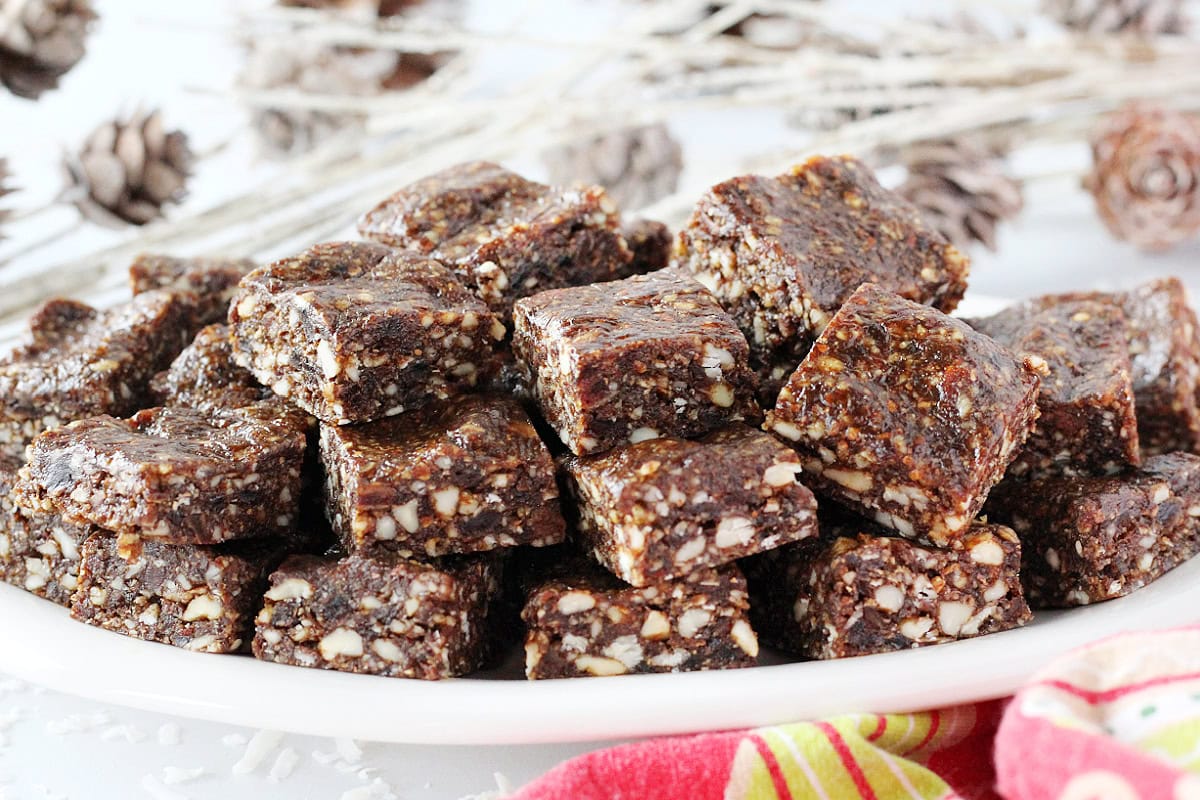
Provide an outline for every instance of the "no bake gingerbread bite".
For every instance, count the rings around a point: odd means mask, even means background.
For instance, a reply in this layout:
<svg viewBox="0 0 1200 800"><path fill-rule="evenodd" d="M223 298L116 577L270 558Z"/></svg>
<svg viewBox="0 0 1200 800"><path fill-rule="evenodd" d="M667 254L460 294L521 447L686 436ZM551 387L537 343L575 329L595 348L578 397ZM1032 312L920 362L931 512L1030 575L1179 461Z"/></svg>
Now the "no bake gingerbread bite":
<svg viewBox="0 0 1200 800"><path fill-rule="evenodd" d="M618 445L663 436L697 436L734 421L753 419L759 414L754 396L754 377L747 365L748 348L744 337L708 291L684 273L669 269L610 283L548 291L520 301L515 308L513 348L532 377L534 395L545 419L575 455L599 453Z"/></svg>
<svg viewBox="0 0 1200 800"><path fill-rule="evenodd" d="M495 396L468 396L376 422L353 426L321 426L321 453L327 477L325 489L327 514L347 551L388 551L408 556L432 557L522 545L546 545L561 542L565 534L553 461L522 406L513 399Z"/></svg>
<svg viewBox="0 0 1200 800"><path fill-rule="evenodd" d="M1033 607L1061 607L1083 605L1122 596L1148 584L1200 551L1200 457L1185 452L1148 457L1140 468L1121 475L1071 478L1059 477L1025 483L1017 482L1001 484L985 508L989 518L1012 526L1023 542L1022 577Z"/></svg>
<svg viewBox="0 0 1200 800"><path fill-rule="evenodd" d="M988 318L969 320L971 326L1018 354L1032 354L1046 364L1038 395L1039 418L1032 432L1007 474L1012 480L1062 475L1112 474L1140 464L1137 421L1128 342L1128 326L1122 310L1114 304L1060 296L1046 296L1023 302Z"/></svg>
<svg viewBox="0 0 1200 800"><path fill-rule="evenodd" d="M433 562L413 561L388 552L374 555L354 554L340 559L297 555L284 562L271 576L264 604L257 617L253 651L259 659L301 666L386 676L433 680L464 675L480 667L489 654L494 634L493 616L501 588L502 562L493 555L464 556Z"/></svg>
<svg viewBox="0 0 1200 800"><path fill-rule="evenodd" d="M26 446L41 432L64 423L99 414L125 416L148 405L148 381L184 348L191 336L189 298L163 291L149 291L111 309L101 310L72 300L57 299L48 301L33 315L26 340L0 360L0 453L21 459Z"/></svg>
<svg viewBox="0 0 1200 800"><path fill-rule="evenodd" d="M726 307L748 339L753 363L771 396L789 372L796 366L840 306L863 283L872 282L911 301L927 304L947 313L955 308L965 292L969 262L904 199L880 185L869 168L855 158L815 156L778 177L740 176L714 186L700 200L676 241L674 263L691 271Z"/></svg>
<svg viewBox="0 0 1200 800"><path fill-rule="evenodd" d="M437 259L451 267L462 281L507 323L515 300L549 289L613 280L625 274L633 257L622 235L616 206L601 187L559 188L530 181L491 162L476 161L457 165L417 181L390 196L362 217L357 228L365 238Z"/></svg>
<svg viewBox="0 0 1200 800"><path fill-rule="evenodd" d="M579 541L602 565L633 586L644 586L684 576L699 569L723 565L748 555L816 534L816 499L796 478L802 469L797 455L770 435L743 425L733 425L695 441L667 438L626 445L597 456L568 458L563 462L568 483L579 514Z"/></svg>
<svg viewBox="0 0 1200 800"><path fill-rule="evenodd" d="M529 679L561 678L738 668L756 665L759 651L758 639L747 617L748 601L745 579L736 565L697 569L679 580L661 581L639 588L629 586L581 555L566 551L541 559L538 569L526 579L526 600L522 615L528 629L525 642L526 674Z"/></svg>
<svg viewBox="0 0 1200 800"><path fill-rule="evenodd" d="M126 420L100 415L43 433L29 449L28 479L30 493L39 492L66 520L92 524L130 539L147 539L175 543L214 543L287 531L296 523L306 434L295 413L268 402L243 408L201 411L182 407L147 409Z"/></svg>
<svg viewBox="0 0 1200 800"><path fill-rule="evenodd" d="M248 368L260 382L325 422L333 424L364 422L395 415L437 399L445 399L478 385L495 366L494 347L506 334L498 317L462 286L447 267L431 259L370 243L327 243L252 272L240 284L229 314L236 362Z"/></svg>
<svg viewBox="0 0 1200 800"><path fill-rule="evenodd" d="M947 642L1019 627L1032 618L1020 583L1021 546L1015 533L1005 526L971 523L956 549L929 548L897 536L893 532L847 513L822 514L822 536L743 560L742 565L750 582L752 620L766 643L808 658L825 659L865 655Z"/></svg>
<svg viewBox="0 0 1200 800"><path fill-rule="evenodd" d="M835 316L782 391L764 425L801 454L805 482L815 490L908 537L941 547L958 543L1024 443L1038 416L1039 365L1032 357L1020 359L988 337L930 307L908 301L871 283L857 290Z"/></svg>

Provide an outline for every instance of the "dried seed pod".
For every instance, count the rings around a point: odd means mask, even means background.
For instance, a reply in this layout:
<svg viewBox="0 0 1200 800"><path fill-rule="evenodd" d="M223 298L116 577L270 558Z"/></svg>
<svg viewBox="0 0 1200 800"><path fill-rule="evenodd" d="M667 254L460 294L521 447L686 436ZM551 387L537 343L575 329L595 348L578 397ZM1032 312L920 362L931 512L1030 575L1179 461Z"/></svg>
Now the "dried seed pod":
<svg viewBox="0 0 1200 800"><path fill-rule="evenodd" d="M1043 0L1043 10L1068 28L1082 32L1107 34L1128 32L1143 35L1180 34L1186 31L1187 25L1182 0Z"/></svg>
<svg viewBox="0 0 1200 800"><path fill-rule="evenodd" d="M382 18L403 14L414 8L425 4L427 0L278 0L280 5L290 7L333 10L341 12L362 13Z"/></svg>
<svg viewBox="0 0 1200 800"><path fill-rule="evenodd" d="M8 185L9 174L6 160L0 157L0 198L14 191L12 187ZM0 208L0 239L4 238L2 227L10 213L6 208Z"/></svg>
<svg viewBox="0 0 1200 800"><path fill-rule="evenodd" d="M1002 157L996 152L971 139L924 141L909 149L903 156L909 175L897 191L921 210L926 219L961 250L976 241L994 251L996 247L996 230L999 222L1015 217L1024 206L1020 181L1006 174Z"/></svg>
<svg viewBox="0 0 1200 800"><path fill-rule="evenodd" d="M184 196L193 158L185 133L165 130L159 111L134 113L128 120L118 119L101 124L88 138L79 152L66 156L65 163L69 184L62 198L72 202L86 218L109 227L121 227L126 224L141 225L161 217L165 205L179 202Z"/></svg>
<svg viewBox="0 0 1200 800"><path fill-rule="evenodd" d="M240 82L249 89L291 88L315 94L337 96L367 96L382 92L384 82L395 75L401 66L400 55L394 51L329 48L300 52L289 46L254 44L249 51L246 65ZM363 113L339 112L302 108L268 108L254 111L253 123L269 154L279 156L292 155L305 152L336 133L360 129L365 119Z"/></svg>
<svg viewBox="0 0 1200 800"><path fill-rule="evenodd" d="M543 157L549 171L551 182L557 184L585 183L602 185L623 208L634 209L643 207L675 191L683 165L682 147L663 124L625 128L558 147L546 152Z"/></svg>
<svg viewBox="0 0 1200 800"><path fill-rule="evenodd" d="M1164 250L1200 234L1200 123L1194 117L1153 106L1134 103L1102 122L1092 137L1093 169L1083 183L1095 198L1099 215L1114 236L1147 250Z"/></svg>
<svg viewBox="0 0 1200 800"><path fill-rule="evenodd" d="M96 17L90 0L0 0L0 82L17 96L36 100L43 92L57 87L59 79L80 61L86 50L86 37L91 24Z"/></svg>

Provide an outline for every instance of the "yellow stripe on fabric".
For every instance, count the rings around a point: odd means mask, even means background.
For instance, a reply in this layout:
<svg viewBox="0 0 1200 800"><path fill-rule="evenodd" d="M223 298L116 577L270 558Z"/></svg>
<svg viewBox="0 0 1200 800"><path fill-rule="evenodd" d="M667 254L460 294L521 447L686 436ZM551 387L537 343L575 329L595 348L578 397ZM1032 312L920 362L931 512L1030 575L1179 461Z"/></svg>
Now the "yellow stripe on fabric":
<svg viewBox="0 0 1200 800"><path fill-rule="evenodd" d="M837 729L874 790L880 798L912 798L916 800L933 800L944 795L950 787L933 773L916 763L893 754L869 742L862 732L863 727L856 718L835 718L829 722ZM875 726L870 724L867 736L875 730ZM928 723L923 730L928 733Z"/></svg>
<svg viewBox="0 0 1200 800"><path fill-rule="evenodd" d="M925 738L932 722L927 714L893 714L885 716L886 726L884 733L874 741L875 745L886 749L894 753L902 753L914 747Z"/></svg>
<svg viewBox="0 0 1200 800"><path fill-rule="evenodd" d="M854 783L843 767L838 755L823 732L807 722L764 729L760 732L778 761L794 800L838 800L857 797L858 793Z"/></svg>
<svg viewBox="0 0 1200 800"><path fill-rule="evenodd" d="M1200 772L1200 717L1180 720L1163 725L1150 734L1142 737L1134 742L1139 749L1153 754L1191 772Z"/></svg>
<svg viewBox="0 0 1200 800"><path fill-rule="evenodd" d="M737 748L724 794L724 800L781 800L775 789L775 783L755 743L744 737Z"/></svg>
<svg viewBox="0 0 1200 800"><path fill-rule="evenodd" d="M780 800L775 782L759 748L763 745L774 758L780 774L795 800L836 800L860 796L853 780L825 732L811 724L799 723L754 731L762 745L756 745L749 737L738 746L725 794L725 800ZM931 771L870 742L868 738L877 731L878 717L847 716L833 719L829 722L841 736L846 748L880 800L932 800L954 795L949 786ZM887 721L900 730L891 737L901 746L911 748L929 733L929 719L922 725L898 725L908 721L908 715L895 715ZM965 735L960 723L968 720L973 727L974 714L967 720L949 720L952 740Z"/></svg>

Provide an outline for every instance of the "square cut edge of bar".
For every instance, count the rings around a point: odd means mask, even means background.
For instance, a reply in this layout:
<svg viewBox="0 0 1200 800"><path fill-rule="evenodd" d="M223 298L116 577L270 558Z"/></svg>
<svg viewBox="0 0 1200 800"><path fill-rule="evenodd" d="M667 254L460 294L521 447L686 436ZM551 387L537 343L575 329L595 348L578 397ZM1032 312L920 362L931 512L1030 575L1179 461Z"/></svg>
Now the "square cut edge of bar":
<svg viewBox="0 0 1200 800"><path fill-rule="evenodd" d="M752 618L765 643L813 659L843 658L938 644L1020 627L1032 618L1020 579L1021 544L1013 530L997 524L972 523L960 549L928 548L852 515L836 512L823 516L823 536L745 559L740 563L749 578Z"/></svg>
<svg viewBox="0 0 1200 800"><path fill-rule="evenodd" d="M801 454L805 484L903 535L938 547L955 546L980 511L992 487L999 482L1032 429L1038 415L1039 365L1034 357L1016 357L993 340L934 309L908 301L873 284L863 284L842 307L789 380L764 425Z"/></svg>
<svg viewBox="0 0 1200 800"><path fill-rule="evenodd" d="M730 422L758 418L754 377L747 366L748 348L744 337L710 293L685 273L669 269L608 283L548 291L517 302L514 314L514 352L533 379L533 392L545 419L575 455L599 453L618 445L663 436L694 437Z"/></svg>
<svg viewBox="0 0 1200 800"><path fill-rule="evenodd" d="M798 455L769 434L737 423L693 441L667 437L619 447L601 455L563 459L564 473L579 510L578 537L597 560L624 581L640 587L679 578L697 569L721 566L742 557L817 534L816 501L812 493L796 479L801 469Z"/></svg>
<svg viewBox="0 0 1200 800"><path fill-rule="evenodd" d="M250 370L260 382L323 421L334 425L365 422L399 414L435 399L446 399L479 386L497 365L494 350L506 332L498 317L462 286L447 267L431 259L367 242L338 242L319 245L256 270L243 279L229 309L236 363Z"/></svg>
<svg viewBox="0 0 1200 800"><path fill-rule="evenodd" d="M554 462L523 407L512 398L490 395L471 395L379 421L352 426L321 425L320 451L326 474L325 497L327 515L347 552L384 550L411 557L428 558L524 545L545 546L560 543L565 535Z"/></svg>

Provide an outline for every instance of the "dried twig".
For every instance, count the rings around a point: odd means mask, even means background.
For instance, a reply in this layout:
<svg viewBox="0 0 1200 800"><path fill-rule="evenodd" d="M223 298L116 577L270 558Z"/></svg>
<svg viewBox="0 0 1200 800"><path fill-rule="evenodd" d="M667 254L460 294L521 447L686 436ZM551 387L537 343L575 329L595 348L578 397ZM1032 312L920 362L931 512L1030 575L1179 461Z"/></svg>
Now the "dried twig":
<svg viewBox="0 0 1200 800"><path fill-rule="evenodd" d="M147 227L140 237L17 279L0 272L0 318L24 313L28 306L53 293L109 290L123 282L123 264L138 250L206 251L266 257L345 231L370 200L435 169L469 158L502 159L631 124L648 124L702 111L766 108L788 111L819 109L866 109L876 115L847 123L828 133L797 137L797 147L707 166L713 182L739 171L778 171L813 152L856 152L886 162L913 141L972 133L985 140L1044 142L1080 139L1096 118L1134 97L1152 97L1176 108L1200 109L1200 43L1180 37L1142 41L1100 37L997 41L919 21L847 17L844 8L786 0L724 0L715 14L704 16L709 0L659 0L630 15L617 30L592 32L569 41L551 40L522 31L471 31L414 19L354 21L307 9L273 8L237 19L238 33L312 44L458 53L424 84L402 93L348 98L289 91L233 92L245 105L355 112L366 116L366 137L335 139L290 163L289 180L266 182L207 209ZM571 57L526 80L500 87L481 81L475 56L490 48L518 44ZM791 52L767 49L743 38L718 35L755 13L799 18L818 35L813 45ZM696 198L687 192L670 196L644 212L672 223L683 219ZM671 33L662 32L671 20L693 20Z"/></svg>

